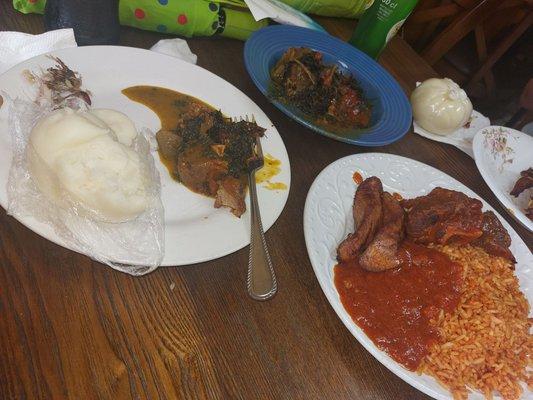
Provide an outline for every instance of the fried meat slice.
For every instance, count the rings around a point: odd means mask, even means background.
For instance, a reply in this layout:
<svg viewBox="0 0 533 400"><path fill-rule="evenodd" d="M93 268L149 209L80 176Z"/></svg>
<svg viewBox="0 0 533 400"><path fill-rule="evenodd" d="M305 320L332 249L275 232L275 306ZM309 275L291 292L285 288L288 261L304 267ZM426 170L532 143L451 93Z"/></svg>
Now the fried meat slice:
<svg viewBox="0 0 533 400"><path fill-rule="evenodd" d="M359 259L359 264L366 270L377 272L398 267L400 263L398 255L398 249L404 236L404 232L405 212L398 201L388 192L384 192L382 196L383 217L381 226L371 242L363 253Z"/></svg>
<svg viewBox="0 0 533 400"><path fill-rule="evenodd" d="M353 206L353 212L355 232L350 234L339 246L337 250L337 259L341 262L346 262L356 259L359 255L361 250L366 248L366 247L374 237L375 233L381 224L382 216L382 208L381 197L383 192L383 188L380 180L376 177L371 177L364 180L358 187L355 194Z"/></svg>

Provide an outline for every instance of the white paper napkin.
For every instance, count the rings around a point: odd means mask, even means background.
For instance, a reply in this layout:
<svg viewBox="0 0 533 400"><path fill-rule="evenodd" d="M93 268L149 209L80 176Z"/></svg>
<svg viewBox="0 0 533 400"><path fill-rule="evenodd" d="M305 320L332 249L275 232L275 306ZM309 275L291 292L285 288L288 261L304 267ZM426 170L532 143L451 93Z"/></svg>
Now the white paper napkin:
<svg viewBox="0 0 533 400"><path fill-rule="evenodd" d="M325 31L322 27L305 14L277 0L244 0L255 20L258 21L265 18L269 18L281 24L293 25L321 31Z"/></svg>
<svg viewBox="0 0 533 400"><path fill-rule="evenodd" d="M32 57L54 50L73 47L77 46L72 29L62 29L51 31L38 35L33 35L19 32L7 31L0 32L0 74L17 64Z"/></svg>
<svg viewBox="0 0 533 400"><path fill-rule="evenodd" d="M490 120L482 114L473 109L471 118L468 124L468 126L462 127L448 135L438 135L425 130L414 121L413 122L413 128L414 132L426 138L436 141L453 145L467 154L472 158L474 158L472 145L473 139L476 133L483 128L490 126Z"/></svg>
<svg viewBox="0 0 533 400"><path fill-rule="evenodd" d="M72 29L60 29L37 35L33 35L19 32L5 31L0 31L0 74L4 72L13 66L23 61L41 54L56 50L74 47L78 47ZM196 55L191 52L187 42L181 39L176 38L161 40L152 47L151 50L178 58L190 63L196 64L197 59Z"/></svg>
<svg viewBox="0 0 533 400"><path fill-rule="evenodd" d="M157 52L178 58L190 63L196 64L197 60L197 56L193 53L191 51L186 41L182 39L176 38L171 39L165 39L158 41L155 45L151 47L151 50Z"/></svg>

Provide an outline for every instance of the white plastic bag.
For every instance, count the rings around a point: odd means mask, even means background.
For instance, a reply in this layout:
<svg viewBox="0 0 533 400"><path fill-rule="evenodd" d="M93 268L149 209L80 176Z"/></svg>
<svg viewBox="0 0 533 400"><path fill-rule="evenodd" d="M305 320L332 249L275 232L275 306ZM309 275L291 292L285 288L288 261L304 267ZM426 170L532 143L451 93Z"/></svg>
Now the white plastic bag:
<svg viewBox="0 0 533 400"><path fill-rule="evenodd" d="M132 149L139 154L150 200L150 206L136 218L127 222L115 223L102 222L90 217L91 213L78 203L65 191L63 195L68 207L59 207L40 191L32 179L28 166L27 155L27 146L32 128L38 120L52 111L51 105L19 99L8 99L9 107L9 127L12 137L12 150L13 156L7 188L8 198L8 213L18 218L30 216L52 227L59 237L63 245L108 265L115 269L133 275L141 275L151 272L160 265L164 252L164 215L161 199L160 179L150 152L149 139L151 132L146 129L140 131L132 145Z"/></svg>

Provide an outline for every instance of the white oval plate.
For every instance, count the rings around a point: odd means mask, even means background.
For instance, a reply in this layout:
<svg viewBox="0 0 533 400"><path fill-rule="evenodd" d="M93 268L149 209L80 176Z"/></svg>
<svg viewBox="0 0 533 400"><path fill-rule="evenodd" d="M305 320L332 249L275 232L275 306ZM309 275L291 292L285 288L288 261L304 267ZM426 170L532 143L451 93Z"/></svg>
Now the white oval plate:
<svg viewBox="0 0 533 400"><path fill-rule="evenodd" d="M511 249L517 260L515 272L519 279L521 288L531 305L533 298L533 256L523 241L506 221L487 203L467 187L451 177L434 168L414 160L398 156L380 153L367 153L344 157L327 166L317 177L311 187L307 196L304 212L304 232L308 254L315 273L323 291L334 310L350 332L377 360L403 380L419 390L436 399L452 400L451 394L431 377L410 372L376 347L373 343L353 321L342 305L334 283L333 269L336 264L336 250L338 245L353 228L352 207L356 186L353 180L353 173L358 172L365 178L376 176L380 178L386 191L399 193L403 198L411 198L426 194L438 186L460 191L471 197L481 199L485 210L493 210L509 233L512 239ZM469 399L484 399L480 393L472 393ZM533 393L526 390L523 398L532 399Z"/></svg>
<svg viewBox="0 0 533 400"><path fill-rule="evenodd" d="M194 96L221 110L225 114L232 117L254 116L258 124L266 129L262 144L264 154L269 153L281 161L281 172L272 180L287 184L287 190L271 191L258 184L258 194L264 228L269 229L281 214L287 200L290 186L290 166L288 156L281 137L269 119L253 101L235 87L207 70L172 57L141 49L115 46L93 46L60 50L49 53L60 58L72 69L79 72L83 79L83 85L93 93L93 108L111 108L124 112L133 120L138 128L146 127L155 132L161 127L158 116L146 107L130 100L120 92L123 88L136 85L151 85L165 87ZM250 213L246 212L239 220L226 209L214 209L213 200L194 193L171 179L165 167L161 163L155 152L154 158L161 177L162 189L162 199L165 210L165 254L162 265L186 265L215 259L238 250L249 244L250 230ZM35 71L53 65L52 61L44 56L38 56L15 66L0 77L0 88L13 97L29 92L30 88L21 73L26 69ZM6 185L11 161L11 150L7 119L7 108L5 104L0 110L0 204L6 209L7 203ZM31 217L19 221L42 236L62 246L62 241L48 225L40 223Z"/></svg>
<svg viewBox="0 0 533 400"><path fill-rule="evenodd" d="M533 137L519 131L510 128L498 126L490 126L480 130L475 136L473 144L476 165L486 183L501 203L512 216L530 231L533 232L533 221L526 216L524 211L533 193L533 188L525 190L517 198L509 194L520 176L520 172L529 168L533 168Z"/></svg>

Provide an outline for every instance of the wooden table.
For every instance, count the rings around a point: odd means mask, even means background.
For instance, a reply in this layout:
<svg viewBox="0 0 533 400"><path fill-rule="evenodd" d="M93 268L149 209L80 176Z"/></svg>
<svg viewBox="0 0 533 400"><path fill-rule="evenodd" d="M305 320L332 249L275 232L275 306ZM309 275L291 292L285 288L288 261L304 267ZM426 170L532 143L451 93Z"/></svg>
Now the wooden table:
<svg viewBox="0 0 533 400"><path fill-rule="evenodd" d="M454 147L429 141L410 132L399 142L380 148L353 147L315 134L288 118L269 103L248 77L242 61L243 42L221 38L197 38L188 41L201 66L224 78L250 96L269 116L283 137L290 156L293 176L289 200L283 213L267 235L280 286L278 294L273 300L263 303L250 300L244 285L248 258L248 248L217 260L189 267L161 268L146 277L133 278L58 246L35 234L1 211L0 220L0 399L240 399L424 399L428 398L396 377L371 356L352 336L337 317L320 289L308 259L303 236L303 209L307 192L315 176L332 161L350 154L373 151L403 155L439 168L473 189L501 213L527 242L532 243L533 236L509 218L483 181L472 160ZM395 38L382 56L381 62L395 77L408 94L416 82L436 74L402 39ZM38 33L44 31L41 17L14 13L10 0L0 3L0 29ZM148 48L163 36L158 34L123 28L122 45ZM321 19L334 34L347 38L351 22Z"/></svg>

